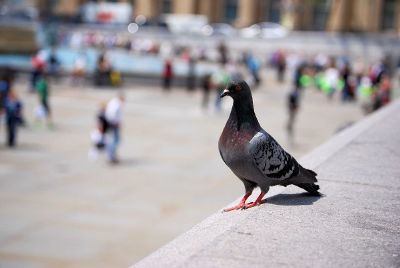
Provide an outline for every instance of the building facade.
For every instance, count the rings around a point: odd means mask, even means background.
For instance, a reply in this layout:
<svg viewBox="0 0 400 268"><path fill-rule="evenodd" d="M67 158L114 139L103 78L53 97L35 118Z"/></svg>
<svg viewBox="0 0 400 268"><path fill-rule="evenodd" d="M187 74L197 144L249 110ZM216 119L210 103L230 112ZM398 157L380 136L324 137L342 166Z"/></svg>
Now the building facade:
<svg viewBox="0 0 400 268"><path fill-rule="evenodd" d="M305 30L318 31L323 30L345 32L370 32L393 31L400 33L400 0L120 0L102 1L90 1L91 2L122 2L129 3L133 8L133 16L143 15L151 19L157 20L163 14L195 14L207 16L210 22L220 22L229 23L239 27L247 26L259 22L266 21L279 23L293 30ZM60 15L72 15L79 12L80 6L88 1L84 0L58 0L53 12ZM39 5L46 6L47 0L36 0Z"/></svg>

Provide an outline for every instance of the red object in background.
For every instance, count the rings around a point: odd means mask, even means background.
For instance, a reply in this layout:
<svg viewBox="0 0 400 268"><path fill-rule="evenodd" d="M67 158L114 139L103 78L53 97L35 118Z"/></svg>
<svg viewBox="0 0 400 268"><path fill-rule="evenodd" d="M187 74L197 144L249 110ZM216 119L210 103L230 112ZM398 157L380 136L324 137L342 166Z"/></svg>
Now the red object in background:
<svg viewBox="0 0 400 268"><path fill-rule="evenodd" d="M32 59L32 65L34 69L39 70L44 70L45 66L45 62L38 56L34 56Z"/></svg>
<svg viewBox="0 0 400 268"><path fill-rule="evenodd" d="M166 60L165 63L164 67L164 71L163 76L167 78L172 78L173 74L172 66L172 62L170 60Z"/></svg>
<svg viewBox="0 0 400 268"><path fill-rule="evenodd" d="M385 76L381 83L380 88L381 99L383 104L385 105L389 103L390 101L391 87L391 83L390 78Z"/></svg>
<svg viewBox="0 0 400 268"><path fill-rule="evenodd" d="M181 58L186 61L189 62L189 61L191 57L191 56L189 52L190 51L185 50L181 55Z"/></svg>
<svg viewBox="0 0 400 268"><path fill-rule="evenodd" d="M96 17L96 20L100 22L108 22L112 21L113 17L113 13L111 12L99 12Z"/></svg>

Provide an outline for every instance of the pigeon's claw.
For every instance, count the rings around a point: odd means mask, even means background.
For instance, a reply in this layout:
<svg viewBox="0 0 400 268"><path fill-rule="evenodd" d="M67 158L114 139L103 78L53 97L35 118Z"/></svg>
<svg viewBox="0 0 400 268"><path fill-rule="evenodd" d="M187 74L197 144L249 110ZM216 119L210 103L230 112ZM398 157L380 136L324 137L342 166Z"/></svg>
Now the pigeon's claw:
<svg viewBox="0 0 400 268"><path fill-rule="evenodd" d="M260 194L254 202L251 202L247 204L242 208L245 209L246 209L257 206L263 203L262 199L265 195L267 193L261 192Z"/></svg>
<svg viewBox="0 0 400 268"><path fill-rule="evenodd" d="M254 205L254 202L250 202L246 204L245 205L245 206L241 209L244 210L252 206L253 203Z"/></svg>
<svg viewBox="0 0 400 268"><path fill-rule="evenodd" d="M253 192L247 192L241 200L238 205L237 205L233 207L224 209L223 212L227 212L235 210L243 209L246 205L246 203L245 203L248 198L251 194Z"/></svg>
<svg viewBox="0 0 400 268"><path fill-rule="evenodd" d="M257 206L261 204L261 202L251 202L247 204L241 209L246 209Z"/></svg>
<svg viewBox="0 0 400 268"><path fill-rule="evenodd" d="M240 203L237 205L236 206L224 209L223 212L227 212L235 210L243 209L246 205L244 202L242 203Z"/></svg>

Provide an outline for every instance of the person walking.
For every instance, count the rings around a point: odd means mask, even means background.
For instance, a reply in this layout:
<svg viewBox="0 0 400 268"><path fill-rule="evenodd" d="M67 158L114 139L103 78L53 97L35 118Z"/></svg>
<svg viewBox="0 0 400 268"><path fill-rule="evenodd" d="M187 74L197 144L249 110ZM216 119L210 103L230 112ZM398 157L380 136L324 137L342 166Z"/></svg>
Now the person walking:
<svg viewBox="0 0 400 268"><path fill-rule="evenodd" d="M188 63L188 71L186 85L187 90L190 92L194 91L194 90L196 86L196 60L191 56Z"/></svg>
<svg viewBox="0 0 400 268"><path fill-rule="evenodd" d="M52 79L52 81L58 81L60 69L60 62L54 49L52 49L48 59L48 70L49 74Z"/></svg>
<svg viewBox="0 0 400 268"><path fill-rule="evenodd" d="M15 77L14 71L10 69L6 69L2 75L0 79L0 117L4 111L7 98L9 92L12 87L12 86L14 79L14 75Z"/></svg>
<svg viewBox="0 0 400 268"><path fill-rule="evenodd" d="M105 102L101 102L99 110L96 115L96 128L92 130L90 134L92 145L92 146L89 151L88 156L90 160L96 160L98 157L100 151L104 151L106 148L107 144L106 135L108 131L109 127L109 125L105 115L107 105Z"/></svg>
<svg viewBox="0 0 400 268"><path fill-rule="evenodd" d="M287 99L288 115L287 131L289 140L289 144L292 146L294 143L294 125L296 117L299 107L299 93L300 89L298 88L294 88L289 94Z"/></svg>
<svg viewBox="0 0 400 268"><path fill-rule="evenodd" d="M277 55L276 69L277 73L277 80L279 83L283 83L284 81L285 74L286 68L286 56L284 52L280 50Z"/></svg>
<svg viewBox="0 0 400 268"><path fill-rule="evenodd" d="M119 161L117 157L117 148L120 142L120 131L122 120L122 110L123 104L125 100L125 96L121 93L116 97L109 101L106 107L105 114L105 118L107 122L110 138L109 142L107 144L107 150L109 162L116 165Z"/></svg>
<svg viewBox="0 0 400 268"><path fill-rule="evenodd" d="M247 67L252 77L253 81L253 83L252 84L257 88L259 85L261 81L259 74L260 65L258 60L252 55L249 55L248 59L247 60Z"/></svg>
<svg viewBox="0 0 400 268"><path fill-rule="evenodd" d="M48 127L52 125L51 115L51 111L49 103L49 88L48 77L47 73L43 72L42 72L39 79L38 80L35 87L38 94L39 100L40 105L44 112L44 115L46 119Z"/></svg>
<svg viewBox="0 0 400 268"><path fill-rule="evenodd" d="M16 146L17 134L18 126L21 124L22 120L22 104L14 90L10 90L8 93L7 100L6 98L5 105L6 124L7 132L7 145L10 147L14 147Z"/></svg>
<svg viewBox="0 0 400 268"><path fill-rule="evenodd" d="M202 102L202 107L205 111L206 110L208 109L209 101L210 90L212 85L211 79L211 75L209 74L207 74L203 77L202 82L202 89L203 93Z"/></svg>
<svg viewBox="0 0 400 268"><path fill-rule="evenodd" d="M342 96L342 100L343 102L348 101L353 101L355 96L354 95L354 91L353 93L352 86L350 81L352 74L351 68L349 62L346 62L343 68L340 73L340 77L343 82Z"/></svg>
<svg viewBox="0 0 400 268"><path fill-rule="evenodd" d="M37 82L40 77L40 75L46 68L46 64L43 58L44 57L42 52L40 52L32 58L31 62L32 66L31 79L30 92L34 92L36 85Z"/></svg>
<svg viewBox="0 0 400 268"><path fill-rule="evenodd" d="M328 93L328 98L330 101L333 97L338 87L339 78L339 74L340 75L338 70L336 67L336 63L335 58L331 58L329 66L325 71L324 76L324 78L328 86L328 90L327 95Z"/></svg>
<svg viewBox="0 0 400 268"><path fill-rule="evenodd" d="M231 78L225 67L226 66L221 66L218 71L217 71L213 74L211 78L212 84L215 90L216 90L215 103L215 109L217 113L221 112L221 100L220 96L223 91L229 83L231 80Z"/></svg>
<svg viewBox="0 0 400 268"><path fill-rule="evenodd" d="M163 88L165 91L169 91L171 87L173 76L173 68L172 63L170 59L166 59L164 63L164 68L162 78L163 76Z"/></svg>

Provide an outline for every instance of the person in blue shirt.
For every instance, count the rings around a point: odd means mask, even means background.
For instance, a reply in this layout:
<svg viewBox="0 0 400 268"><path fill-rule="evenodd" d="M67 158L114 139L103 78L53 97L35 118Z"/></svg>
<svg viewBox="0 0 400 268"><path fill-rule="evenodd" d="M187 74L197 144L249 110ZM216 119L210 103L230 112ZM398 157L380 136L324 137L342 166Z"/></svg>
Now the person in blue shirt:
<svg viewBox="0 0 400 268"><path fill-rule="evenodd" d="M18 127L22 122L22 104L20 100L18 98L14 90L10 89L6 100L5 103L6 126L7 130L7 144L9 147L13 147L16 145L17 131Z"/></svg>
<svg viewBox="0 0 400 268"><path fill-rule="evenodd" d="M9 91L12 85L12 83L14 79L14 71L10 69L6 69L3 73L0 80L0 116L4 111L6 102Z"/></svg>

